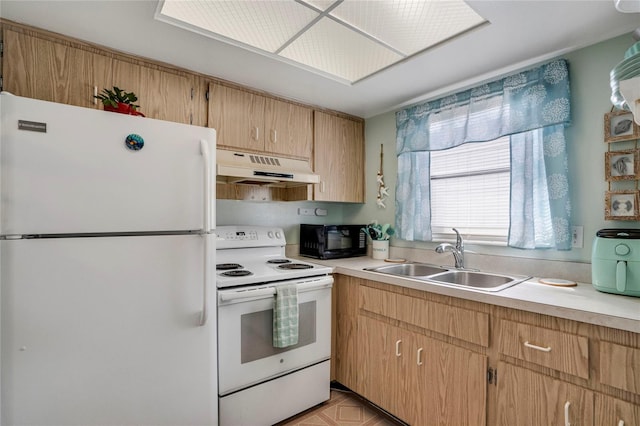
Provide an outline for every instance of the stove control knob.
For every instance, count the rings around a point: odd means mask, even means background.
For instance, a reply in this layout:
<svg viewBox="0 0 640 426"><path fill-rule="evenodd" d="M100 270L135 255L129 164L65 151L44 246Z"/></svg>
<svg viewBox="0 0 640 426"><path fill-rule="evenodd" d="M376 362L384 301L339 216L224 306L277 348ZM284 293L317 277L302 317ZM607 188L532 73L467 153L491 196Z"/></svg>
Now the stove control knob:
<svg viewBox="0 0 640 426"><path fill-rule="evenodd" d="M282 237L282 236L281 232L277 231L276 231L275 235L277 239L281 239Z"/></svg>
<svg viewBox="0 0 640 426"><path fill-rule="evenodd" d="M268 237L272 239L274 238L274 234L273 231L268 231L267 234Z"/></svg>
<svg viewBox="0 0 640 426"><path fill-rule="evenodd" d="M630 247L625 244L617 244L619 245L615 246L615 252L617 255L624 256L629 254L630 252Z"/></svg>

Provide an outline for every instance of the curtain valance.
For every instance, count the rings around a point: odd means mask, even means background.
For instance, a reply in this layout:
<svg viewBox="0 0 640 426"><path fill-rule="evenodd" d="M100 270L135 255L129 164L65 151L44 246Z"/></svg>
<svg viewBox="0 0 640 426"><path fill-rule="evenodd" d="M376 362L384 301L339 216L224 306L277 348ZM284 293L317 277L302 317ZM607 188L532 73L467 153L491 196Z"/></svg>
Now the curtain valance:
<svg viewBox="0 0 640 426"><path fill-rule="evenodd" d="M396 113L397 141L397 155L408 152L439 150L450 148L468 142L478 142L494 140L502 136L514 134L558 124L568 124L570 120L570 97L568 71L568 63L564 60L556 60L539 67L525 71L461 92L439 99L410 107Z"/></svg>

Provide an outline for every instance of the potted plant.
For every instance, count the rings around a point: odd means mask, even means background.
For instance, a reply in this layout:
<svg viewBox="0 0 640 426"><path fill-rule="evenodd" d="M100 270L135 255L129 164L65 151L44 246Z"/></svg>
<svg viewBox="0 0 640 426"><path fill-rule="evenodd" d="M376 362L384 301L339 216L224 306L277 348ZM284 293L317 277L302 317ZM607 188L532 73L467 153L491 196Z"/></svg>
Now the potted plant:
<svg viewBox="0 0 640 426"><path fill-rule="evenodd" d="M106 88L99 94L93 96L96 98L101 100L105 111L109 111L139 116L143 116L145 115L137 111L138 105L133 104L139 99L133 92L126 92L115 86L114 86L112 90Z"/></svg>

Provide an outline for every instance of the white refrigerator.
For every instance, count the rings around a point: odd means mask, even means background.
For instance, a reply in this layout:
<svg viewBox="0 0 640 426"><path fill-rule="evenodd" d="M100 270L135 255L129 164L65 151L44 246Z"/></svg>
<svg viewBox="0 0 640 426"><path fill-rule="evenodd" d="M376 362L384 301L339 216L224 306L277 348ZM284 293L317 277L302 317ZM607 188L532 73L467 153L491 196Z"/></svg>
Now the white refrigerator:
<svg viewBox="0 0 640 426"><path fill-rule="evenodd" d="M215 130L18 97L0 93L1 134L0 145L0 330L1 425L217 425L216 308L214 274L215 175Z"/></svg>

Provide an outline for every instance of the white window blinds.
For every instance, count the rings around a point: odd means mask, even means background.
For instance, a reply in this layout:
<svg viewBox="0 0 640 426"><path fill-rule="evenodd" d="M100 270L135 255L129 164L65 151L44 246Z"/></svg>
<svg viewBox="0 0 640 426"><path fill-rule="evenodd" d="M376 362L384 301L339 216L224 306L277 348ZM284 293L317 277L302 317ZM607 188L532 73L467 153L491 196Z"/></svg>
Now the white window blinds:
<svg viewBox="0 0 640 426"><path fill-rule="evenodd" d="M432 231L435 239L442 238L443 234L452 234L451 228L457 228L468 239L486 242L496 241L506 243L509 227L510 179L510 157L509 136L489 142L479 143L469 143L447 150L431 152L431 200L432 216L431 221Z"/></svg>

